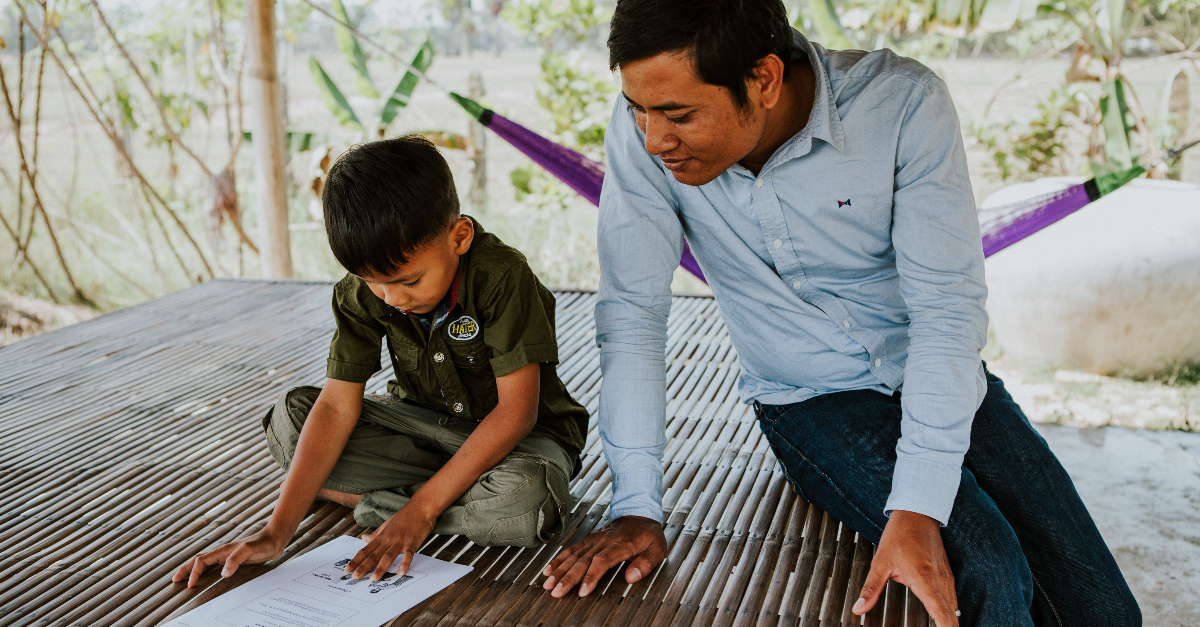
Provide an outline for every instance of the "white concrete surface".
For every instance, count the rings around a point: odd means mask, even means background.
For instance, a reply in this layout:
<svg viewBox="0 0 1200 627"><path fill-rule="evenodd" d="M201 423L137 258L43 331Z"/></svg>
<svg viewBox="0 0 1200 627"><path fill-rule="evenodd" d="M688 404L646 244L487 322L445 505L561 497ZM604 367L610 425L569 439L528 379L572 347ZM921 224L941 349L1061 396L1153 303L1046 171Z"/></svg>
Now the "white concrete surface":
<svg viewBox="0 0 1200 627"><path fill-rule="evenodd" d="M1175 181L1138 179L989 258L986 269L989 294L987 306L995 334L1005 353L1022 361L1105 374L1121 372L1153 375L1179 364L1200 361L1200 256L1200 185ZM982 204L986 207L999 206L1059 190L1082 180L1067 178L1046 178L998 190Z"/></svg>
<svg viewBox="0 0 1200 627"><path fill-rule="evenodd" d="M1200 433L1131 430L1114 427L1078 428L1041 424L1036 425L1069 473L1118 562L1142 610L1145 627L1192 627L1200 625Z"/></svg>

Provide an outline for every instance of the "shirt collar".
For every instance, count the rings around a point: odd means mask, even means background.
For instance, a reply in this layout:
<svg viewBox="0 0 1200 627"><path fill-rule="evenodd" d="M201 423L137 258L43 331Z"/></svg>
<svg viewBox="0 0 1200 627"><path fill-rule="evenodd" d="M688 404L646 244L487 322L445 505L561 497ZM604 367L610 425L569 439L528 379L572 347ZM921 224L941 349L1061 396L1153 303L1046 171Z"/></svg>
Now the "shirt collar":
<svg viewBox="0 0 1200 627"><path fill-rule="evenodd" d="M764 170L775 164L806 154L811 148L811 138L821 139L842 152L844 148L844 136L842 124L826 69L821 59L825 50L817 44L812 43L797 30L793 28L793 62L808 61L812 66L817 82L814 104L806 127L782 145L765 165Z"/></svg>
<svg viewBox="0 0 1200 627"><path fill-rule="evenodd" d="M464 265L460 262L458 270L449 290L433 313L432 321L425 315L411 313L397 309L397 311L417 320L427 329L432 330L440 327L458 303L459 287Z"/></svg>

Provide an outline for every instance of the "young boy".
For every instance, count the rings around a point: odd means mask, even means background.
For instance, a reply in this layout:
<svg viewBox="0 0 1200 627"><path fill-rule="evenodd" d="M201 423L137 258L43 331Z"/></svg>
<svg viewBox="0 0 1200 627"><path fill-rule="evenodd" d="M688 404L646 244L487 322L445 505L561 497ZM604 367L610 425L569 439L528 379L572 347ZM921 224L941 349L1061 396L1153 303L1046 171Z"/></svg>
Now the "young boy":
<svg viewBox="0 0 1200 627"><path fill-rule="evenodd" d="M355 519L366 528L376 527L366 547L344 568L356 577L378 580L401 554L400 574L405 573L415 552L431 533L463 535L483 545L537 546L557 534L571 505L567 481L577 472L588 423L587 411L569 395L556 372L557 354L553 296L535 277L522 255L461 214L449 166L430 142L416 135L354 146L332 166L323 194L326 228L334 256L350 273L334 287L333 310L336 323L324 388L299 387L284 394L263 420L271 453L287 472L277 506L262 532L191 558L172 578L194 586L206 566L223 563L222 576L229 577L240 564L264 562L281 554L315 499L331 500L353 508ZM365 383L380 367L381 342L386 339L395 374L384 396L364 395Z"/></svg>

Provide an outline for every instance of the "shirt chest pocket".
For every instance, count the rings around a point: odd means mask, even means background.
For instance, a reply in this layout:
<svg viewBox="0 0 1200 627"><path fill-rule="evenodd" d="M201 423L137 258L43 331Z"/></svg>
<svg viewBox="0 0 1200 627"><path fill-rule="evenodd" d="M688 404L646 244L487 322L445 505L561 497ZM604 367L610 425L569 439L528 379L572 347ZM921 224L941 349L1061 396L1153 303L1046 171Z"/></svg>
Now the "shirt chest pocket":
<svg viewBox="0 0 1200 627"><path fill-rule="evenodd" d="M412 372L417 370L418 366L418 362L419 350L417 346L404 341L398 341L390 333L388 337L389 348L392 358L394 369L398 371Z"/></svg>
<svg viewBox="0 0 1200 627"><path fill-rule="evenodd" d="M489 367L491 358L490 349L484 342L481 334L468 340L447 339L447 347L456 367L468 370L482 369Z"/></svg>

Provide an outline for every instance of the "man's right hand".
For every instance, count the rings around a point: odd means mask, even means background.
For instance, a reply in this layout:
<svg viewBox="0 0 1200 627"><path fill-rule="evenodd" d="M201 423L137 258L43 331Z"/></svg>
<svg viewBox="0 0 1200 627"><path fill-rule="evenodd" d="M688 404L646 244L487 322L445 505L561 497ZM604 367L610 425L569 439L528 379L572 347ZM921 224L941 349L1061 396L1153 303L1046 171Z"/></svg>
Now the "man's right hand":
<svg viewBox="0 0 1200 627"><path fill-rule="evenodd" d="M656 521L644 517L626 516L613 521L606 527L591 533L578 543L565 549L548 564L542 574L548 577L543 586L555 598L563 598L575 585L580 584L579 596L586 596L594 590L601 577L611 568L624 561L629 560L629 564L625 571L625 580L631 584L639 581L661 563L667 557L667 544L662 525Z"/></svg>
<svg viewBox="0 0 1200 627"><path fill-rule="evenodd" d="M281 555L286 547L288 538L281 541L264 530L246 538L223 545L211 551L194 556L181 567L171 579L174 584L188 578L187 588L194 587L208 566L223 563L221 577L230 577L242 563L251 564L266 562Z"/></svg>

